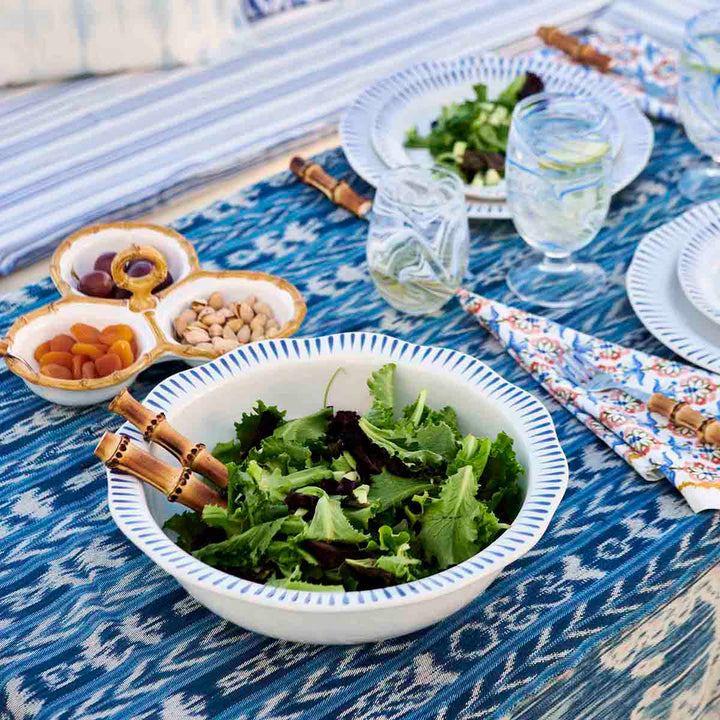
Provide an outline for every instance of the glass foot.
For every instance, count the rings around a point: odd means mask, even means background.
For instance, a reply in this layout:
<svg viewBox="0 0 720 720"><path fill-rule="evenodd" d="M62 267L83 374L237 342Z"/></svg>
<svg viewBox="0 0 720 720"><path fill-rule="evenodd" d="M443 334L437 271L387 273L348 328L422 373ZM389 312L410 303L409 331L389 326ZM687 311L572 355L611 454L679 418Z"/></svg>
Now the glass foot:
<svg viewBox="0 0 720 720"><path fill-rule="evenodd" d="M720 198L720 168L707 166L690 168L685 171L679 183L679 190L683 196L695 202L702 202Z"/></svg>
<svg viewBox="0 0 720 720"><path fill-rule="evenodd" d="M606 273L599 265L592 263L573 263L565 260L556 261L546 258L541 262L526 263L515 268L508 273L507 283L512 292L521 299L542 307L561 308L572 307L583 303L594 297L605 288L607 281Z"/></svg>

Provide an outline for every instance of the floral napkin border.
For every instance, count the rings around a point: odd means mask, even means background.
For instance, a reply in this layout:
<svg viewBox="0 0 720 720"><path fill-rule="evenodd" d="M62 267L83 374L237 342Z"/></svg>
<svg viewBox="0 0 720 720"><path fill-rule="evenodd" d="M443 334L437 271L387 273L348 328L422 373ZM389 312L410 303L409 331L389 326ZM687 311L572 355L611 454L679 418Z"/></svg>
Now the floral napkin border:
<svg viewBox="0 0 720 720"><path fill-rule="evenodd" d="M499 340L513 358L558 401L636 470L645 480L655 481L665 477L679 490L694 512L710 509L720 509L720 449L702 444L691 430L677 427L661 416L649 412L643 402L621 391L588 392L578 387L563 374L563 358L566 352L579 353L596 367L622 380L631 379L648 392L660 392L690 403L708 416L720 416L720 378L700 369L650 355L579 332L546 319L461 290L459 296L462 307Z"/></svg>

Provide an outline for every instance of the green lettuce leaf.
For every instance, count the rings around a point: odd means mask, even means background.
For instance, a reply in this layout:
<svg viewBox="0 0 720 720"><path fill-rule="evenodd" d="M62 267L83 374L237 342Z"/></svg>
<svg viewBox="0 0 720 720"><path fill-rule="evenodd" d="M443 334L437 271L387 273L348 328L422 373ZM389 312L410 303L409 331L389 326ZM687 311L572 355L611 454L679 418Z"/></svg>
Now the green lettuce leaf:
<svg viewBox="0 0 720 720"><path fill-rule="evenodd" d="M368 540L369 536L355 529L344 514L340 502L329 497L325 492L318 488L306 488L304 492L320 495L312 520L304 534L304 539L357 544Z"/></svg>
<svg viewBox="0 0 720 720"><path fill-rule="evenodd" d="M424 421L433 424L443 423L449 427L450 427L457 441L461 441L461 435L459 429L457 414L453 408L449 406L445 406L440 411L430 411Z"/></svg>
<svg viewBox="0 0 720 720"><path fill-rule="evenodd" d="M433 424L427 423L418 428L417 432L414 438L414 443L428 451L432 452L442 457L444 460L449 461L456 457L458 450L458 446L453 431L450 426L443 422Z"/></svg>
<svg viewBox="0 0 720 720"><path fill-rule="evenodd" d="M500 432L491 447L485 468L480 478L481 489L480 496L499 517L511 523L519 511L523 498L523 493L518 481L524 471L522 465L517 461L513 447L513 440L505 432Z"/></svg>
<svg viewBox="0 0 720 720"><path fill-rule="evenodd" d="M212 537L217 533L204 522L199 514L193 511L186 511L180 514L177 514L168 519L163 525L163 529L175 532L178 536L176 541L177 545L187 552L191 552L206 543L215 541L217 538Z"/></svg>
<svg viewBox="0 0 720 720"><path fill-rule="evenodd" d="M518 100L518 96L526 81L527 77L525 74L521 74L511 82L499 96L495 102L504 105L510 109L513 109Z"/></svg>
<svg viewBox="0 0 720 720"><path fill-rule="evenodd" d="M258 565L273 538L278 532L283 523L283 518L274 520L256 525L242 533L233 536L224 541L207 545L193 553L196 558L212 566L253 568Z"/></svg>
<svg viewBox="0 0 720 720"><path fill-rule="evenodd" d="M371 441L383 448L391 455L397 457L407 464L413 465L422 464L439 465L443 463L444 459L442 455L431 450L423 449L407 449L406 444L417 445L411 438L407 424L403 422L390 429L377 427L369 422L364 416L359 421L359 427Z"/></svg>
<svg viewBox="0 0 720 720"><path fill-rule="evenodd" d="M419 494L434 487L431 482L414 478L407 478L396 476L384 468L381 474L372 477L372 483L368 495L368 499L377 514L391 507L394 507L414 495Z"/></svg>
<svg viewBox="0 0 720 720"><path fill-rule="evenodd" d="M233 515L236 519L242 516L247 518L248 526L278 517L278 507L286 507L278 502L283 498L271 497L266 488L263 488L259 482L247 472L240 469L237 465L230 463L228 466L228 514ZM262 470L256 463L247 463L261 475L267 472ZM280 471L274 471L277 475Z"/></svg>
<svg viewBox="0 0 720 720"><path fill-rule="evenodd" d="M490 454L492 443L489 438L484 438L480 439L471 434L463 438L461 447L454 460L448 467L448 475L453 474L466 465L470 465L477 479L481 477L486 466Z"/></svg>
<svg viewBox="0 0 720 720"><path fill-rule="evenodd" d="M376 512L375 508L371 505L366 507L355 509L351 509L343 508L343 511L346 517L353 525L361 527L365 529L369 529L369 521L375 516Z"/></svg>
<svg viewBox="0 0 720 720"><path fill-rule="evenodd" d="M283 476L278 468L270 471L260 466L256 461L252 460L247 463L247 473L254 480L258 487L272 498L281 500L290 490L302 488L312 485L324 479L333 479L333 472L328 468L318 466L309 468Z"/></svg>
<svg viewBox="0 0 720 720"><path fill-rule="evenodd" d="M279 426L273 434L274 438L283 440L287 443L296 443L301 445L309 442L318 440L326 435L328 423L333 414L331 408L323 408L318 412L304 417L291 420Z"/></svg>
<svg viewBox="0 0 720 720"><path fill-rule="evenodd" d="M309 448L296 442L288 441L276 436L272 436L265 439L259 449L255 448L251 449L247 456L247 460L253 460L271 470L278 469L285 475L311 466L311 452Z"/></svg>
<svg viewBox="0 0 720 720"><path fill-rule="evenodd" d="M396 368L396 364L390 363L373 372L368 382L368 386L373 399L373 405L366 415L368 422L380 428L385 428L393 426L394 402L394 376Z"/></svg>
<svg viewBox="0 0 720 720"><path fill-rule="evenodd" d="M325 592L344 592L345 588L341 585L325 585L282 578L268 580L265 584L270 586L287 589L287 590Z"/></svg>
<svg viewBox="0 0 720 720"><path fill-rule="evenodd" d="M211 453L219 460L224 463L233 462L239 463L243 460L251 448L258 446L263 439L271 435L283 420L286 412L280 412L276 406L267 406L259 399L251 413L243 413L241 422L235 423L236 435L236 440L217 444Z"/></svg>
<svg viewBox="0 0 720 720"><path fill-rule="evenodd" d="M427 558L435 557L441 569L460 563L478 552L476 517L482 512L480 502L476 497L478 482L471 466L465 466L447 479L443 485L439 499L430 501L426 506L420 520L421 530L419 536Z"/></svg>

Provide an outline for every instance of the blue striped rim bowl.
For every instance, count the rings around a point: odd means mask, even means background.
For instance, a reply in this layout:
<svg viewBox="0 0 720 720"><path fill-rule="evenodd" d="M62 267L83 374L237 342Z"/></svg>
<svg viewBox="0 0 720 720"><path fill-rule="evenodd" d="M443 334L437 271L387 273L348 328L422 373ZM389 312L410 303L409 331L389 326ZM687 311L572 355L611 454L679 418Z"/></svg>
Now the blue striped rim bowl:
<svg viewBox="0 0 720 720"><path fill-rule="evenodd" d="M220 616L244 628L282 639L323 644L346 644L380 640L413 632L442 620L477 598L506 566L526 554L543 535L566 489L569 469L549 413L535 397L508 382L476 358L453 350L412 344L388 336L366 333L348 333L317 338L270 340L244 346L205 365L180 372L163 381L146 397L145 406L163 414L180 433L209 447L234 435L234 422L259 399L287 411L289 418L318 411L330 377L342 366L331 387L327 402L335 408L365 412L370 404L366 381L371 372L389 361L397 364L396 403L409 404L423 387L427 389L430 405L455 407L462 431L494 437L502 429L514 439L518 457L527 471L523 479L525 496L521 511L509 529L482 551L460 564L421 580L382 589L354 592L311 592L282 589L253 583L214 569L180 549L162 530L163 522L183 508L171 503L160 493L118 470L107 469L109 508L119 529L154 562L174 577L195 599ZM139 430L126 423L118 432L169 463L174 461L162 448L146 445Z"/></svg>

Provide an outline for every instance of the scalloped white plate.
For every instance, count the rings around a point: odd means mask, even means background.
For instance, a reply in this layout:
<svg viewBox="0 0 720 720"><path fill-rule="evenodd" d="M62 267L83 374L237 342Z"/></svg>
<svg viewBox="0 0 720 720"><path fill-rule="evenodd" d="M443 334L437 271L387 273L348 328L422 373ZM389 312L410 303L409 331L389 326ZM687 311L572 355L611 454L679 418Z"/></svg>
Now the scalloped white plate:
<svg viewBox="0 0 720 720"><path fill-rule="evenodd" d="M559 63L544 58L501 58L493 54L422 63L375 82L363 91L346 112L340 126L342 146L353 169L372 185L376 185L393 160L386 161L374 145L373 130L377 135L378 144L384 146L383 155L393 147L397 150L397 136L407 130L406 123L421 124L421 117L411 123L406 109L416 102L422 105L422 115L429 124L438 113L443 103L472 96L472 84L483 81L490 86L491 97L522 72L531 71L542 77L550 91L589 94L605 103L611 110L614 124L612 133L618 139L612 146L621 145L614 160L613 179L613 192L617 192L635 179L647 163L653 147L653 131L650 122L637 108L632 100L621 93L612 81L587 68ZM481 200L469 199L467 209L470 219L502 219L511 217L503 197ZM397 109L383 118L386 106ZM430 88L432 99L427 101L424 88ZM388 139L391 128L395 142ZM380 140L381 129L386 141ZM405 98L404 94L409 88L411 93ZM407 161L400 158L400 165Z"/></svg>
<svg viewBox="0 0 720 720"><path fill-rule="evenodd" d="M634 311L645 327L663 344L685 359L710 371L720 373L720 325L699 311L684 293L680 284L678 268L683 238L693 238L706 231L720 216L720 202L714 201L693 208L674 220L658 228L644 237L637 248L627 274L627 292Z"/></svg>
<svg viewBox="0 0 720 720"><path fill-rule="evenodd" d="M677 268L679 282L687 298L698 310L715 323L720 323L720 214L686 241L682 248Z"/></svg>
<svg viewBox="0 0 720 720"><path fill-rule="evenodd" d="M498 68L495 63L483 62L466 66L450 63L443 63L433 67L426 73L419 73L414 77L413 69L389 77L386 84L388 95L376 114L371 131L372 142L380 158L387 166L392 167L414 163L431 165L434 160L427 149L409 149L404 147L405 134L410 127L417 127L422 136L429 132L442 107L454 102L459 103L476 96L472 86L479 83L487 86L489 99L496 98L519 73L517 63ZM605 104L609 111L608 127L613 159L622 149L623 135L618 118L625 116L627 100L615 92L608 92L608 85L591 83L589 88L575 76L558 72L562 65L554 65L542 75L548 91L580 95L592 95ZM506 199L506 186L504 180L495 186L478 188L465 184L466 196L470 199Z"/></svg>

